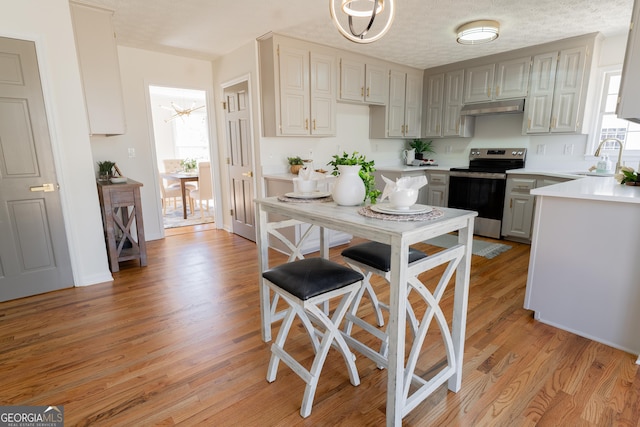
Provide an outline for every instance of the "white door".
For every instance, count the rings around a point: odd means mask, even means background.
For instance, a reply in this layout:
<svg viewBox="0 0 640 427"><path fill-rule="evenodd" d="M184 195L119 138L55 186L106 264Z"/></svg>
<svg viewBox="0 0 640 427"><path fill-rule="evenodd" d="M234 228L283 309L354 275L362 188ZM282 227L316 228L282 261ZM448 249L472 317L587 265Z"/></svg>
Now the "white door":
<svg viewBox="0 0 640 427"><path fill-rule="evenodd" d="M5 38L0 38L0 297L0 302L73 286L72 274L50 141L34 42Z"/></svg>
<svg viewBox="0 0 640 427"><path fill-rule="evenodd" d="M225 109L225 118L227 139L229 146L229 172L232 224L232 229L234 233L253 241L256 240L254 203L254 181L252 167L252 144L248 89L247 81L224 89Z"/></svg>

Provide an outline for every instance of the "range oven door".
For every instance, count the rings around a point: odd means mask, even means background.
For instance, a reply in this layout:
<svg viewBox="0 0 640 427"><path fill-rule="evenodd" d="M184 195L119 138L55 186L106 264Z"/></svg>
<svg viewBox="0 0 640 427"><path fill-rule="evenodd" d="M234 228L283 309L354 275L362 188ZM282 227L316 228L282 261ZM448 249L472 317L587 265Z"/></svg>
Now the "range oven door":
<svg viewBox="0 0 640 427"><path fill-rule="evenodd" d="M455 172L450 172L448 207L476 211L478 215L474 229L475 234L500 239L501 223L503 214L506 183L506 173L460 172Z"/></svg>

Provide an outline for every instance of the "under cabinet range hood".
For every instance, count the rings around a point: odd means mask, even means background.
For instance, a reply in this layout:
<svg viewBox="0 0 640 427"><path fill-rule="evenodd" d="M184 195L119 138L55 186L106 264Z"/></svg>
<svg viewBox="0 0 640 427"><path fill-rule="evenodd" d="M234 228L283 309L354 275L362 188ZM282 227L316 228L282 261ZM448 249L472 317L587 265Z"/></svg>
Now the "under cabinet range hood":
<svg viewBox="0 0 640 427"><path fill-rule="evenodd" d="M508 114L520 113L524 112L524 99L512 99L514 100L509 100L490 102L464 105L461 110L460 115L463 116L478 116L485 115Z"/></svg>

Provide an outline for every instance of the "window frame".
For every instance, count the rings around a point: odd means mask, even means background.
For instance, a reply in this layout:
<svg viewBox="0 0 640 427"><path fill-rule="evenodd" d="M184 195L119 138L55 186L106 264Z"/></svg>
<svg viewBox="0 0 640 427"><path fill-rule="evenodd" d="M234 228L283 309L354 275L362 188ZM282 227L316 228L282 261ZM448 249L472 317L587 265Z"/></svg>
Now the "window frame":
<svg viewBox="0 0 640 427"><path fill-rule="evenodd" d="M600 137L602 130L603 119L605 115L612 113L606 111L607 98L610 79L615 76L622 76L622 64L599 68L599 72L600 76L599 81L599 90L597 107L594 112L593 126L587 146L585 156L593 156L600 141ZM623 161L634 163L640 160L640 150L632 150L625 148L623 155Z"/></svg>

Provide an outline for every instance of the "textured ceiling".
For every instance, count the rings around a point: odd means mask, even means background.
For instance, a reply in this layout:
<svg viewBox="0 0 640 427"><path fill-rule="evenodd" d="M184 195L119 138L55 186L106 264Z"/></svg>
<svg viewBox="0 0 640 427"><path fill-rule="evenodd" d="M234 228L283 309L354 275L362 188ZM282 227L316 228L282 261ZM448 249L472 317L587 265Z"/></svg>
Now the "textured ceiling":
<svg viewBox="0 0 640 427"><path fill-rule="evenodd" d="M625 34L629 25L633 0L397 0L395 21L389 33L379 41L369 45L354 44L341 37L330 20L328 0L78 0L83 3L103 7L114 11L113 21L119 44L128 46L208 59L220 57L270 31L373 56L422 69L570 37L599 31L607 37ZM501 28L500 37L490 44L470 46L455 43L455 30L459 25L475 19L491 19L499 21Z"/></svg>

